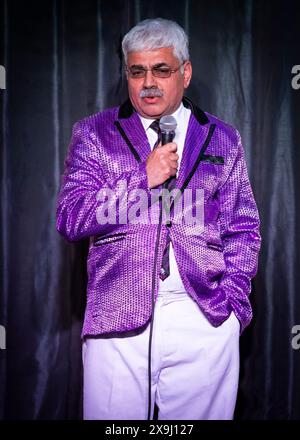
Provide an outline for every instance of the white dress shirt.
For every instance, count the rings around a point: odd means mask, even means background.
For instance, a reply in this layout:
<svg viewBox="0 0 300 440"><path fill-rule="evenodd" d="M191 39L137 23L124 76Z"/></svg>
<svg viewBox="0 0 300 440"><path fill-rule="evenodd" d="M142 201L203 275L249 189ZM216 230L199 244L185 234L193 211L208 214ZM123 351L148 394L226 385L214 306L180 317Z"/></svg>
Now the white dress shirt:
<svg viewBox="0 0 300 440"><path fill-rule="evenodd" d="M177 154L179 155L178 164L178 169L179 169L183 151L191 110L184 107L182 102L179 107L172 115L177 120L177 126L173 142L177 143ZM159 291L183 292L185 289L180 276L177 265L174 253L172 242L170 244L170 252L169 256L170 260L170 274L164 281L160 279ZM150 126L153 121L152 119L147 119L140 116L143 125L150 145L152 150L157 140L157 134Z"/></svg>

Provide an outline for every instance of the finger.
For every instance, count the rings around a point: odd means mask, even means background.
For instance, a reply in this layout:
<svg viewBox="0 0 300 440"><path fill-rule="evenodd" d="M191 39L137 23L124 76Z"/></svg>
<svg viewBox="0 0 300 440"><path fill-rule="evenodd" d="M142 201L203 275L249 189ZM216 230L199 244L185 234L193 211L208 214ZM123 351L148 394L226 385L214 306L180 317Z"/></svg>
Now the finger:
<svg viewBox="0 0 300 440"><path fill-rule="evenodd" d="M167 143L168 149L168 150L172 152L176 152L177 150L177 144L173 142L168 144Z"/></svg>
<svg viewBox="0 0 300 440"><path fill-rule="evenodd" d="M177 150L177 144L173 142L171 143L170 143L163 145L160 144L160 147L164 149L169 152L176 152Z"/></svg>
<svg viewBox="0 0 300 440"><path fill-rule="evenodd" d="M176 176L177 172L177 168L171 168L170 175L171 176Z"/></svg>
<svg viewBox="0 0 300 440"><path fill-rule="evenodd" d="M178 161L174 160L170 160L169 162L168 160L168 164L170 167L171 165L173 169L175 167L178 168Z"/></svg>
<svg viewBox="0 0 300 440"><path fill-rule="evenodd" d="M178 163L175 161L170 161L169 164L169 166L171 170L176 170L177 172L178 168Z"/></svg>

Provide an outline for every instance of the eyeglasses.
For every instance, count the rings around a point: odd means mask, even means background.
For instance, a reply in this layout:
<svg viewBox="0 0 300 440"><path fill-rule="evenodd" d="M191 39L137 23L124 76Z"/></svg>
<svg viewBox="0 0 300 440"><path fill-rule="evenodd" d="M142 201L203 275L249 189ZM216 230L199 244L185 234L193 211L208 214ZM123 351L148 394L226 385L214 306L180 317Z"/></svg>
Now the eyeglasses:
<svg viewBox="0 0 300 440"><path fill-rule="evenodd" d="M146 76L146 71L151 71L151 72L154 77L163 78L168 78L172 75L170 74L177 72L184 63L182 63L179 67L175 69L171 69L170 67L166 66L155 66L150 69L148 69L141 67L136 67L134 66L126 69L126 71L129 74L130 78L134 78L138 79L143 78Z"/></svg>

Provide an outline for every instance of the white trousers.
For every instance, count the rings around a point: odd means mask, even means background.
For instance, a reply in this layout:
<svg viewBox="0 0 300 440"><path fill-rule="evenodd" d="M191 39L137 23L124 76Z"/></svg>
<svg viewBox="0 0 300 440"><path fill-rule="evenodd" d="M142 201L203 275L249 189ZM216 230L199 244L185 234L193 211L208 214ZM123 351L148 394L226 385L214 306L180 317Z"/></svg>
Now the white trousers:
<svg viewBox="0 0 300 440"><path fill-rule="evenodd" d="M220 420L233 418L238 386L239 366L239 322L233 313L222 325L216 328L210 324L192 298L186 293L159 293L155 307L152 347L152 415L155 401L159 409L158 420ZM149 325L141 332L135 331L115 337L86 338L83 345L84 385L84 419L118 420L140 420L147 419L148 403L148 357Z"/></svg>

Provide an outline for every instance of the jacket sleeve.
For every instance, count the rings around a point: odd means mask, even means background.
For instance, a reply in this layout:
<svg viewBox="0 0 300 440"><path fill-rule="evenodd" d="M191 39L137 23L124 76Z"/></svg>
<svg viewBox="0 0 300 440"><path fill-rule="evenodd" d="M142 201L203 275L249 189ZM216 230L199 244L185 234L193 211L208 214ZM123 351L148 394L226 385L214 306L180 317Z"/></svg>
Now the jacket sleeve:
<svg viewBox="0 0 300 440"><path fill-rule="evenodd" d="M100 224L97 220L97 209L101 203L97 197L100 190L105 191L107 190L110 195L118 186L118 182L126 183L128 192L136 188L140 188L148 191L147 182L146 163L142 162L130 170L122 173L118 176L114 175L108 176L103 171L99 147L90 133L88 127L84 121L80 121L73 126L72 136L67 157L65 163L65 169L57 202L57 214L56 227L59 233L65 238L70 241L75 241L99 234L110 232L119 225L117 220L114 224ZM112 197L112 204L114 201Z"/></svg>
<svg viewBox="0 0 300 440"><path fill-rule="evenodd" d="M229 302L232 309L240 322L242 332L251 320L252 316L251 306L248 297L251 291L251 279L256 275L258 264L258 257L261 240L259 229L260 224L258 212L249 179L240 136L237 131L237 139L238 147L236 157L228 177L225 182L219 190L220 204L220 226L226 270L220 282L219 286L223 291Z"/></svg>

